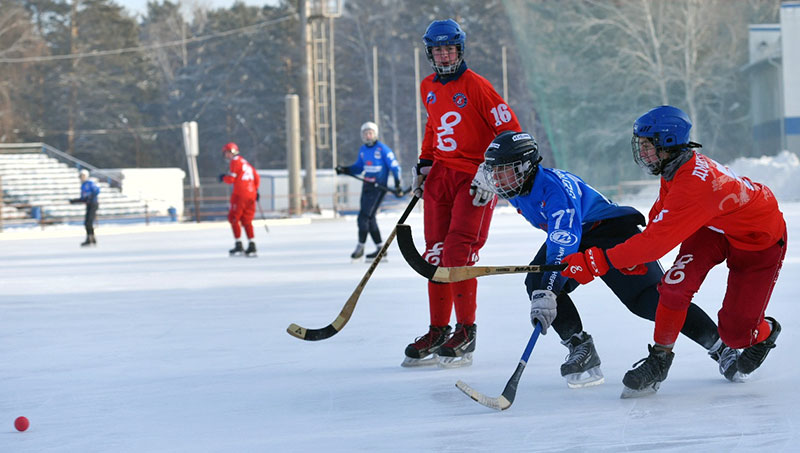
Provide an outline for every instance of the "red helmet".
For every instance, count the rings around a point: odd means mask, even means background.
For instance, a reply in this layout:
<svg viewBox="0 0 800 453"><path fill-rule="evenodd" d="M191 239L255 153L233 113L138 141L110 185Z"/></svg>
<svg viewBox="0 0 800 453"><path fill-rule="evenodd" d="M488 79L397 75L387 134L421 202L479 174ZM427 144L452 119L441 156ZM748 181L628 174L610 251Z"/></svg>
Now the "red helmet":
<svg viewBox="0 0 800 453"><path fill-rule="evenodd" d="M222 149L223 152L230 152L235 155L239 154L239 149L237 145L233 142L230 142L225 145Z"/></svg>

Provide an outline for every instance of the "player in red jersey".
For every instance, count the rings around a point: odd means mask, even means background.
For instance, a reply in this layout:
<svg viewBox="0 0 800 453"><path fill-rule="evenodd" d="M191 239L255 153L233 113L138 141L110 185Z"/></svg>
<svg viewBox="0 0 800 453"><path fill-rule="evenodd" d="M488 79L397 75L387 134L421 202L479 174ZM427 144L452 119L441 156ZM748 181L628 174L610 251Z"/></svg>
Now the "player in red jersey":
<svg viewBox="0 0 800 453"><path fill-rule="evenodd" d="M225 145L222 150L225 158L229 163L229 172L219 175L220 182L233 185L233 190L230 200L228 219L231 224L235 241L235 247L229 251L230 255L243 254L247 256L255 256L256 250L252 221L255 215L256 203L259 197L258 190L260 183L260 178L257 172L244 158L240 156L238 146L232 142ZM242 247L241 234L241 226L243 226L249 242L247 250Z"/></svg>
<svg viewBox="0 0 800 453"><path fill-rule="evenodd" d="M423 37L426 54L435 72L422 81L420 91L428 116L419 162L414 168L414 193L424 199L425 258L432 264L446 266L472 265L478 261L478 252L485 243L496 199L493 193L472 187L472 182L487 146L499 132L521 129L516 116L487 80L468 68L464 61L465 34L455 21L449 19L431 22ZM430 318L429 331L407 346L403 366L414 366L438 363L442 367L470 365L475 346L476 279L446 284L428 282ZM457 323L451 336L450 317L454 306Z"/></svg>
<svg viewBox="0 0 800 453"><path fill-rule="evenodd" d="M639 117L634 124L632 147L635 161L652 174L662 176L659 196L649 213L650 222L641 233L608 250L594 248L567 256L564 261L570 264L563 274L585 284L613 267L624 273L634 272L647 262L658 259L680 244L680 250L672 268L665 273L658 287L660 298L655 320L654 345L648 346L649 356L624 376L624 397L654 393L666 377L674 356L672 349L686 316L687 308L710 269L726 260L729 271L728 287L718 315L718 328L721 339L732 348L744 348L736 361L735 371L739 380L758 368L773 347L781 329L780 323L764 314L783 262L786 250L786 225L774 195L768 187L737 175L726 167L695 151L701 145L689 141L690 119L682 110L670 106L660 106Z"/></svg>

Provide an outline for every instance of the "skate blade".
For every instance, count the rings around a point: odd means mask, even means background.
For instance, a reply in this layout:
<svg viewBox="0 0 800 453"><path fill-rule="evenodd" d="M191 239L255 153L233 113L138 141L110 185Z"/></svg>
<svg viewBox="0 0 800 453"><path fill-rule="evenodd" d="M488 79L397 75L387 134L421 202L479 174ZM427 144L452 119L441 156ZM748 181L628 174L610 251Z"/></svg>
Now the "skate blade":
<svg viewBox="0 0 800 453"><path fill-rule="evenodd" d="M250 253L252 254L245 254L245 257L250 258L256 258L259 256L255 253Z"/></svg>
<svg viewBox="0 0 800 453"><path fill-rule="evenodd" d="M438 359L437 366L444 369L457 368L464 367L472 365L472 361L473 353L467 353L460 357L448 357L439 356Z"/></svg>
<svg viewBox="0 0 800 453"><path fill-rule="evenodd" d="M434 353L432 356L420 359L405 357L404 361L401 364L402 367L406 367L410 368L431 366L436 365L437 361L437 357Z"/></svg>
<svg viewBox="0 0 800 453"><path fill-rule="evenodd" d="M566 380L568 387L575 389L599 385L604 383L604 377L598 365L597 366L588 370L585 372L571 374L564 376Z"/></svg>
<svg viewBox="0 0 800 453"><path fill-rule="evenodd" d="M750 374L744 374L737 371L734 374L731 378L725 378L732 382L737 383L743 383L749 380Z"/></svg>
<svg viewBox="0 0 800 453"><path fill-rule="evenodd" d="M650 386L644 388L640 390L636 390L625 386L620 396L621 399L637 398L651 395L656 393L660 386L660 382L656 382Z"/></svg>

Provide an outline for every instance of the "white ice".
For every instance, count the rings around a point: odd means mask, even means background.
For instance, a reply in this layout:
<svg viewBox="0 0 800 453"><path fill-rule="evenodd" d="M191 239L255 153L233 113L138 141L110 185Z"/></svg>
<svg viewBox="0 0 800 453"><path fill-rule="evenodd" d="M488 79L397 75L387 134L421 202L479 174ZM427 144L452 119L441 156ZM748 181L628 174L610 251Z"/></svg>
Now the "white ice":
<svg viewBox="0 0 800 453"><path fill-rule="evenodd" d="M459 378L490 396L498 396L516 366L531 331L522 275L483 277L479 280L478 337L473 367L447 370L400 368L404 347L428 329L426 282L408 267L394 244L367 284L349 324L333 338L317 342L300 341L284 331L291 322L316 329L331 323L368 268L348 258L357 238L354 217L296 225L272 223L269 234L257 223L258 259L227 257L232 240L227 223L98 227L98 248L80 249L81 228L0 232L0 452L260 452L283 451L701 451L708 452L795 451L800 431L800 394L797 389L800 312L800 254L792 239L800 237L800 202L781 203L789 228L789 252L766 314L779 319L784 329L766 363L744 384L727 383L703 349L681 336L669 377L655 396L632 400L620 400L621 378L652 341L652 323L632 315L599 280L572 293L587 329L594 337L607 383L586 389L568 389L558 370L566 352L554 332L540 338L524 373L512 408L498 413L475 403L454 387ZM509 208L497 211L480 265L527 264L545 237ZM727 281L724 265L713 270L694 300L715 319ZM379 215L382 232L387 237L401 212L397 209ZM409 219L419 246L422 240L422 216L417 210ZM32 421L29 431L17 433L12 421L22 414ZM668 268L675 252L661 261Z"/></svg>

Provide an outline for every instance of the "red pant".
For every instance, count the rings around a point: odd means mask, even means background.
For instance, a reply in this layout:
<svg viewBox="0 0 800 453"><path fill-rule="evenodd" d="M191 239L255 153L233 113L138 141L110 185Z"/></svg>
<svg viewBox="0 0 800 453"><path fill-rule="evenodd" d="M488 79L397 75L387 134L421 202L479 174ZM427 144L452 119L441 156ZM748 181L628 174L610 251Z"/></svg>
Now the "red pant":
<svg viewBox="0 0 800 453"><path fill-rule="evenodd" d="M228 220L231 224L235 239L241 237L241 230L240 223L244 228L248 239L253 239L254 233L252 223L255 213L255 199L244 198L236 195L232 195L230 201L230 208L228 216Z"/></svg>
<svg viewBox="0 0 800 453"><path fill-rule="evenodd" d="M473 207L469 188L474 175L454 170L435 163L425 182L424 196L424 226L426 249L424 256L426 260L432 264L448 267L474 265L479 259L478 252L487 240L489 228L496 200L483 207ZM464 324L471 324L475 323L477 279L473 279L462 282L443 284L429 282L429 304L432 325L441 326L449 324L451 312L455 304L457 322Z"/></svg>
<svg viewBox="0 0 800 453"><path fill-rule="evenodd" d="M718 313L718 331L723 342L734 348L748 347L755 343L757 329L763 320L764 314L783 262L786 250L786 232L780 242L762 251L746 251L732 247L723 234L702 227L682 243L678 257L671 269L666 272L658 286L660 297L659 304L669 309L685 312L711 268L727 260L729 272L725 297ZM666 322L660 324L657 316L654 336L657 343L673 344L683 322L674 323Z"/></svg>

